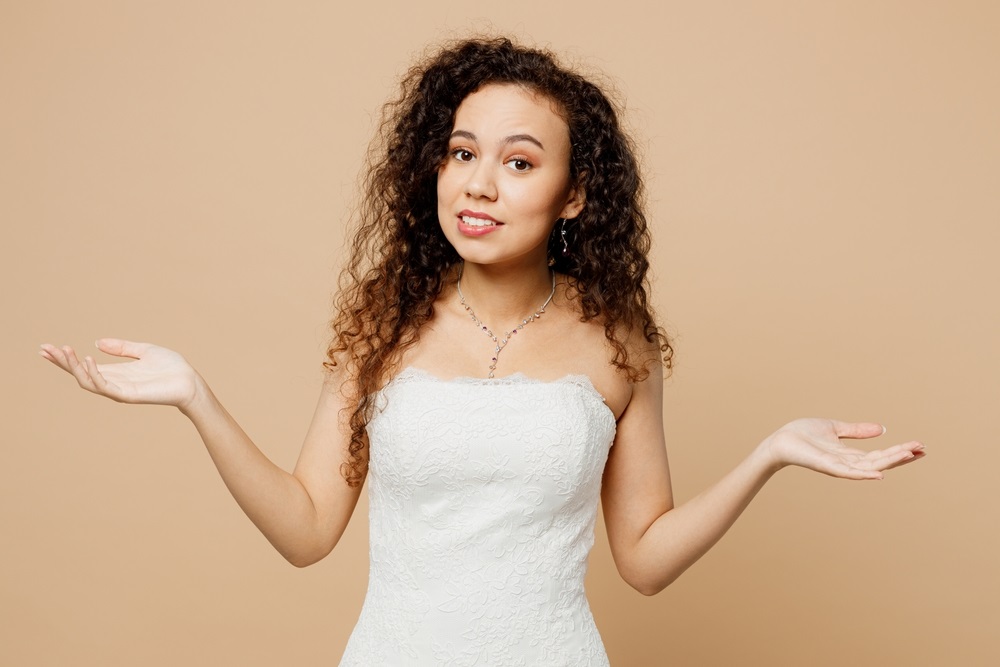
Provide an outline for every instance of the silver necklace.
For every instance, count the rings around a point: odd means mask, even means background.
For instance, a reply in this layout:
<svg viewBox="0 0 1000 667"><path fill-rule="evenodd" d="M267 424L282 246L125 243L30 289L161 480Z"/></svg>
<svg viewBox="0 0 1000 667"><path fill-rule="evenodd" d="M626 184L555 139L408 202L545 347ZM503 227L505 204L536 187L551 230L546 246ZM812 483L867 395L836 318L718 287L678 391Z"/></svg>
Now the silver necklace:
<svg viewBox="0 0 1000 667"><path fill-rule="evenodd" d="M474 321L481 329L495 343L495 350L489 366L488 379L494 379L494 374L500 353L505 348L512 337L520 330L542 315L554 296L556 283L554 271L550 271L552 286L551 291L544 303L534 312L526 317L513 329L504 333L502 339L494 334L491 329L480 320L472 309L467 303L461 289L461 270L457 282L457 291L462 305Z"/></svg>

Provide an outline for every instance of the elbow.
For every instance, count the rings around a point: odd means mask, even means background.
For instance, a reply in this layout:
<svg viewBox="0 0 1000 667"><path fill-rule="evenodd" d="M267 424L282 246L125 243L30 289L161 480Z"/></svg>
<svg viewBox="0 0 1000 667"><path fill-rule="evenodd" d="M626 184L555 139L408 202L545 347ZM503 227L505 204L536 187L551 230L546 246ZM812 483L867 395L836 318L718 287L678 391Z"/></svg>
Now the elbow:
<svg viewBox="0 0 1000 667"><path fill-rule="evenodd" d="M630 584L634 589L644 596L651 597L657 594L663 590L663 587L658 587L654 585L644 584Z"/></svg>
<svg viewBox="0 0 1000 667"><path fill-rule="evenodd" d="M647 580L633 581L626 579L626 581L631 587L644 596L651 597L663 591L672 581L672 580L661 582Z"/></svg>
<svg viewBox="0 0 1000 667"><path fill-rule="evenodd" d="M678 578L680 572L667 571L657 573L644 570L640 568L619 568L619 572L623 580L630 586L642 595L649 597L660 593Z"/></svg>
<svg viewBox="0 0 1000 667"><path fill-rule="evenodd" d="M276 549L289 563L298 568L304 568L319 562L332 552L338 543L343 532L343 526L338 530L325 530L321 529L301 531L281 542L271 540L272 544Z"/></svg>
<svg viewBox="0 0 1000 667"><path fill-rule="evenodd" d="M291 564L297 568L304 568L319 562L332 551L333 545L328 546L318 546L284 550L279 549L279 553Z"/></svg>
<svg viewBox="0 0 1000 667"><path fill-rule="evenodd" d="M288 562L297 568L304 568L319 562L322 558L317 558L298 555L290 555L282 554Z"/></svg>

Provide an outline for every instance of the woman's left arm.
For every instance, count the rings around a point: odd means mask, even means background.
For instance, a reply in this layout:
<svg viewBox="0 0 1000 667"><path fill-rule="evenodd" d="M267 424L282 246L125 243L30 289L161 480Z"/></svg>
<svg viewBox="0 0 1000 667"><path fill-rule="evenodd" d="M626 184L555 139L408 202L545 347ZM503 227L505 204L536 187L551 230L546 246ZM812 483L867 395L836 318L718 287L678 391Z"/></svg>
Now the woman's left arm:
<svg viewBox="0 0 1000 667"><path fill-rule="evenodd" d="M710 549L721 538L771 476L784 467L795 465L845 479L882 479L884 471L923 457L923 445L914 441L881 450L867 452L845 446L840 439L866 439L884 434L883 426L870 423L850 423L821 419L802 419L791 422L763 440L750 455L714 485L678 507L674 508L662 424L662 369L653 368L648 378L635 385L631 400L619 420L616 437L605 469L602 491L602 504L612 553L621 576L642 594L651 595L661 591Z"/></svg>

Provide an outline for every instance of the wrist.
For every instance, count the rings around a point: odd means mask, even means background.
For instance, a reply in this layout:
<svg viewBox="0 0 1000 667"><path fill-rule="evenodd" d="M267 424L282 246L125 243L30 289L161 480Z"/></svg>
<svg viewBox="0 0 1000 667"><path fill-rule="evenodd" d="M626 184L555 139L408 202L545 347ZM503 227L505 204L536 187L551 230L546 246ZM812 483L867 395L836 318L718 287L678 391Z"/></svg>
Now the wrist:
<svg viewBox="0 0 1000 667"><path fill-rule="evenodd" d="M193 420L214 400L214 396L209 387L202 377L196 371L190 395L175 406L184 414L184 415Z"/></svg>
<svg viewBox="0 0 1000 667"><path fill-rule="evenodd" d="M773 475L789 464L776 454L772 436L767 437L756 447L751 456L755 462L768 477Z"/></svg>

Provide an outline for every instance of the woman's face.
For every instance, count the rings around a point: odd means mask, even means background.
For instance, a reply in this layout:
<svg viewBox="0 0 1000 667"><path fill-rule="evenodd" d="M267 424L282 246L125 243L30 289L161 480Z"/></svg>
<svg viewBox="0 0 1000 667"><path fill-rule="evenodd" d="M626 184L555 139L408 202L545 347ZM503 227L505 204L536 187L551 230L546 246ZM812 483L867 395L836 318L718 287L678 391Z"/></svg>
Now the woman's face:
<svg viewBox="0 0 1000 667"><path fill-rule="evenodd" d="M557 218L574 218L583 207L583 195L571 185L569 168L571 151L568 126L549 99L512 84L490 84L467 96L457 109L447 157L437 174L438 215L445 236L466 262L494 265L529 266L547 262L547 241Z"/></svg>

